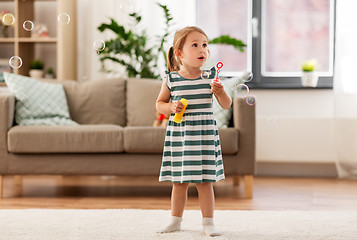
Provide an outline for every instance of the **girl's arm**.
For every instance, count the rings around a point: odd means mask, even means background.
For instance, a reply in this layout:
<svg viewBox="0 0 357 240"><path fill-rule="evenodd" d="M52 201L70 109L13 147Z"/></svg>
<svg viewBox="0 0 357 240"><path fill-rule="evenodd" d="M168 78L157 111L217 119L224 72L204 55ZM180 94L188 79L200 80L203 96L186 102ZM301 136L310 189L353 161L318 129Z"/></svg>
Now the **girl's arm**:
<svg viewBox="0 0 357 240"><path fill-rule="evenodd" d="M173 103L170 103L171 94L168 88L167 87L165 82L163 82L160 92L156 101L156 108L159 113L166 114L170 114L171 112L176 113L180 113L182 110L184 106L183 105L180 101L177 101Z"/></svg>
<svg viewBox="0 0 357 240"><path fill-rule="evenodd" d="M227 109L230 108L231 104L232 104L232 100L225 91L223 85L214 82L210 84L212 88L212 92L215 96L219 104L223 109Z"/></svg>

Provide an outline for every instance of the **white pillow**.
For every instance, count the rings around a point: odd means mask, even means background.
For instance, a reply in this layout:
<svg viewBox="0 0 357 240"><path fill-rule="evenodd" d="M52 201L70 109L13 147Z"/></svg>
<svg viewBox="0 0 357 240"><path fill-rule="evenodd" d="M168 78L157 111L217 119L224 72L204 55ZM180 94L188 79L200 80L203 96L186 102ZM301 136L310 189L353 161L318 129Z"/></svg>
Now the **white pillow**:
<svg viewBox="0 0 357 240"><path fill-rule="evenodd" d="M51 83L43 82L27 77L15 74L4 72L4 76L6 84L10 91L14 94L16 99L15 110L15 120L17 124L22 125L79 125L70 119L69 111L66 96L62 85L57 83Z"/></svg>
<svg viewBox="0 0 357 240"><path fill-rule="evenodd" d="M222 109L215 97L213 97L213 107L212 105L214 116L215 116L218 128L227 128L232 117L233 109L232 105L229 109ZM227 94L232 98L234 97L235 91L235 85L237 85L241 83L243 81L239 78L234 77L236 78L230 78L225 80L221 80L223 86Z"/></svg>

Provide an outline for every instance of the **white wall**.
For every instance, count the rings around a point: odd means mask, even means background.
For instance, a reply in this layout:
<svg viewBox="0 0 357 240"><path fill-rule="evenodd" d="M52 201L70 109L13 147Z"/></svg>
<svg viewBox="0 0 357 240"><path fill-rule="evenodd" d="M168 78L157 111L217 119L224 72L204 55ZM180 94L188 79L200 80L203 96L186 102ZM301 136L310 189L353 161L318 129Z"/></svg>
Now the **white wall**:
<svg viewBox="0 0 357 240"><path fill-rule="evenodd" d="M252 89L251 93L257 96L256 115L257 113L257 162L303 162L326 163L334 163L336 159L336 150L335 146L333 125L334 105L333 90L256 90Z"/></svg>
<svg viewBox="0 0 357 240"><path fill-rule="evenodd" d="M82 0L77 0L78 37L77 35L78 41L78 80L97 79L105 77L112 77L100 71L100 64L99 57L96 53L93 47L93 43L97 40L104 40L109 39L115 35L110 32L101 33L97 28L103 23L110 23L110 18L114 18L119 23L126 22L126 15L119 9L120 1L110 0L96 0L92 1ZM118 71L120 77L121 69L119 66Z"/></svg>

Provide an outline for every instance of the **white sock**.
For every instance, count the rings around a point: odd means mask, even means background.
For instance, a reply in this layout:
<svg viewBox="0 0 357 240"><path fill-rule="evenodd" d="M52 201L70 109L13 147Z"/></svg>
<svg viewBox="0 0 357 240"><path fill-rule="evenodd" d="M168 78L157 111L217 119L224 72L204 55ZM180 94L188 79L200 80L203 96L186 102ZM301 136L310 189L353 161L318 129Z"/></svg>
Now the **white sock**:
<svg viewBox="0 0 357 240"><path fill-rule="evenodd" d="M164 227L159 229L157 232L160 233L167 233L176 231L180 231L181 229L181 227L182 217L172 216L171 217L170 221L168 225Z"/></svg>
<svg viewBox="0 0 357 240"><path fill-rule="evenodd" d="M203 218L202 221L203 229L203 233L208 236L214 237L216 236L220 236L221 234L215 229L214 225L213 218Z"/></svg>

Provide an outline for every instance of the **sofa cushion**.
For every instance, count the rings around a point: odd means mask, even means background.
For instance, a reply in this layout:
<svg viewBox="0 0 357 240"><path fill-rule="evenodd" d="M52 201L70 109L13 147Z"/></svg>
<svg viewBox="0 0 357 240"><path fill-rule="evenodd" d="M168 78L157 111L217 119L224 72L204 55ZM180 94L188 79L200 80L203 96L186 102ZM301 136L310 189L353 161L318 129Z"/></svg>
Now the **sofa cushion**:
<svg viewBox="0 0 357 240"><path fill-rule="evenodd" d="M150 79L139 79L131 78L127 80L127 94L126 98L127 122L127 126L152 126L153 122L155 118L156 108L156 100L161 89L162 81Z"/></svg>
<svg viewBox="0 0 357 240"><path fill-rule="evenodd" d="M8 151L12 153L92 153L115 152L123 152L123 128L115 125L80 125L78 126L16 126L10 129L8 133Z"/></svg>
<svg viewBox="0 0 357 240"><path fill-rule="evenodd" d="M124 151L130 153L163 153L163 149L166 130L166 127L155 127L143 126L129 127L129 126L124 128Z"/></svg>
<svg viewBox="0 0 357 240"><path fill-rule="evenodd" d="M165 140L166 128L160 127L155 128L146 126L135 126L131 127L124 127L124 151L130 153L158 153L162 154ZM220 129L219 132L221 142L222 152L224 154L236 154L238 151L238 130L234 128L228 128L224 129Z"/></svg>
<svg viewBox="0 0 357 240"><path fill-rule="evenodd" d="M100 80L90 80L82 82L79 82L67 80L59 81L63 84L66 94L70 113L73 120L81 124L114 124L122 126L125 126L126 121L125 108L125 79L102 79Z"/></svg>
<svg viewBox="0 0 357 240"><path fill-rule="evenodd" d="M21 75L4 72L4 75L7 86L14 95L16 99L15 112L15 120L17 124L22 125L78 125L77 123L71 120L66 97L65 92L62 85L57 83L49 83L43 82Z"/></svg>

